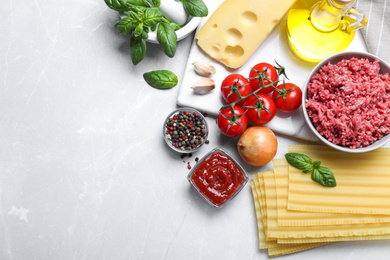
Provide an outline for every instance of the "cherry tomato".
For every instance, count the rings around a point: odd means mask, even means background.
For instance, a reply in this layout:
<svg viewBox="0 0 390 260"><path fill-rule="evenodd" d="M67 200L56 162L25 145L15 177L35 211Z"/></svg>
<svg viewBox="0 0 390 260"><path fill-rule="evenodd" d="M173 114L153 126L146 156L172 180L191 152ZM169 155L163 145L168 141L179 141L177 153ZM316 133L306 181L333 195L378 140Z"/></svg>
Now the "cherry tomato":
<svg viewBox="0 0 390 260"><path fill-rule="evenodd" d="M254 91L262 87L263 87L263 83L261 79L260 78L261 75L263 75L264 80L264 85L268 85L274 82L276 82L272 85L276 87L278 78L278 73L274 66L268 63L259 63L252 68L249 74L249 81L251 85L252 89L252 91ZM271 93L274 89L274 87L270 86L263 89L258 92L265 93Z"/></svg>
<svg viewBox="0 0 390 260"><path fill-rule="evenodd" d="M247 117L254 123L258 125L262 125L267 123L271 121L274 117L276 113L276 108L275 103L272 98L268 95L263 93L256 93L256 96L250 96L247 101L245 106Z"/></svg>
<svg viewBox="0 0 390 260"><path fill-rule="evenodd" d="M243 108L237 105L233 107L233 109L230 107L221 110L218 115L217 118L217 124L220 130L224 135L232 137L238 136L242 134L246 129L247 127L248 121L247 117ZM232 109L233 111L234 109L234 115L233 113Z"/></svg>
<svg viewBox="0 0 390 260"><path fill-rule="evenodd" d="M225 101L229 103L229 104L239 99L239 95L242 97L248 95L252 92L252 89L250 84L248 80L243 76L239 74L230 74L230 75L226 77L223 81L221 85L221 93ZM242 100L244 101L240 101L237 105L241 105L245 104L246 100Z"/></svg>
<svg viewBox="0 0 390 260"><path fill-rule="evenodd" d="M284 112L290 112L294 111L299 108L302 102L302 92L300 88L294 84L292 83L284 83L278 85L276 90L273 92L272 97L274 99L276 107L280 110Z"/></svg>

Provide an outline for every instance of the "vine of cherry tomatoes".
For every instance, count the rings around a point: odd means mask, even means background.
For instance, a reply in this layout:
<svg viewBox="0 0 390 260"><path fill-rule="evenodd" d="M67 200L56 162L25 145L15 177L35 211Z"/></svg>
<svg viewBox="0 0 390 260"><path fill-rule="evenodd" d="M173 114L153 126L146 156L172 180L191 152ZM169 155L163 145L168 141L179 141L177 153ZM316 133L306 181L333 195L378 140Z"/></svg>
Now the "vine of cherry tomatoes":
<svg viewBox="0 0 390 260"><path fill-rule="evenodd" d="M300 88L292 83L285 83L284 78L282 83L280 83L280 76L282 75L287 78L283 67L278 64L274 66L268 63L262 62L252 67L249 73L249 79L239 74L229 74L223 81L221 85L221 95L227 104L221 108L217 117L217 124L221 132L225 135L232 137L239 136L246 130L248 123L248 118L254 125L264 125L271 121L275 116L277 110L285 112L292 112L296 110L300 107L302 100L302 92Z"/></svg>

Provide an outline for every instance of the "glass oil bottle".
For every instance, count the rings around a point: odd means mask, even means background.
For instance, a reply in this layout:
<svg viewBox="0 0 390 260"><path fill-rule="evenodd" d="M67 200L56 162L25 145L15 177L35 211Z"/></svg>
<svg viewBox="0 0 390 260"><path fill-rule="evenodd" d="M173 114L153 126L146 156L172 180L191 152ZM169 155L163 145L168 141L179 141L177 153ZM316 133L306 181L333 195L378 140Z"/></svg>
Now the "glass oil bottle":
<svg viewBox="0 0 390 260"><path fill-rule="evenodd" d="M290 9L287 18L287 33L289 46L293 53L301 59L308 62L317 63L326 58L332 55L340 52L347 48L352 41L355 35L357 29L364 27L367 23L367 18L352 8L357 0L297 0Z"/></svg>

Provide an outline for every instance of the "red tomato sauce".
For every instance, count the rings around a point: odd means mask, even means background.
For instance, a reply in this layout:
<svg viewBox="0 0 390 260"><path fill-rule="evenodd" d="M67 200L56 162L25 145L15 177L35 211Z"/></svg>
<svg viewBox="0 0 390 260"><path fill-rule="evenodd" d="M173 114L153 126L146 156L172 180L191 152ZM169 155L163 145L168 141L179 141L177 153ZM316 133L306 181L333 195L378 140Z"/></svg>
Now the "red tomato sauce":
<svg viewBox="0 0 390 260"><path fill-rule="evenodd" d="M218 206L222 204L232 196L233 196L245 181L244 175L238 167L229 157L222 153L217 151L201 162L197 167L191 177L192 181L198 188L213 204Z"/></svg>

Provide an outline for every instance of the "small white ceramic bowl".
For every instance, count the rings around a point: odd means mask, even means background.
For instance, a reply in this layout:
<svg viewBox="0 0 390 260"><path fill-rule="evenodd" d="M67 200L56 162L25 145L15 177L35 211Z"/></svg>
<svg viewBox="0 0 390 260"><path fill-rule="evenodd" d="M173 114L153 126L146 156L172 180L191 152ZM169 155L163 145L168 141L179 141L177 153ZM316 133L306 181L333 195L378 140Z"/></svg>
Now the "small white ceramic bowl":
<svg viewBox="0 0 390 260"><path fill-rule="evenodd" d="M316 66L308 77L304 85L302 91L303 92L302 99L302 106L304 116L307 124L315 135L323 142L333 148L342 151L350 153L359 153L371 151L376 149L382 146L387 143L390 139L390 133L380 139L369 145L361 148L351 149L348 147L337 145L329 141L323 136L319 134L308 115L305 104L307 97L307 91L310 80L314 75L318 73L319 69L323 66L327 65L328 63L335 64L340 61L344 59L348 60L354 57L357 58L363 58L368 59L371 63L377 58L380 62L380 74L390 73L390 66L385 61L378 57L374 55L368 53L360 52L343 52L331 56L321 62Z"/></svg>
<svg viewBox="0 0 390 260"><path fill-rule="evenodd" d="M198 26L201 21L202 18L198 17L190 17L188 22L182 27L178 30L176 32L177 37L177 41L179 41L185 38L191 34ZM157 39L157 29L154 31L150 31L148 34L148 38L146 39L145 40L152 43L159 44L158 40ZM125 16L124 15L120 15L120 16L122 20Z"/></svg>

